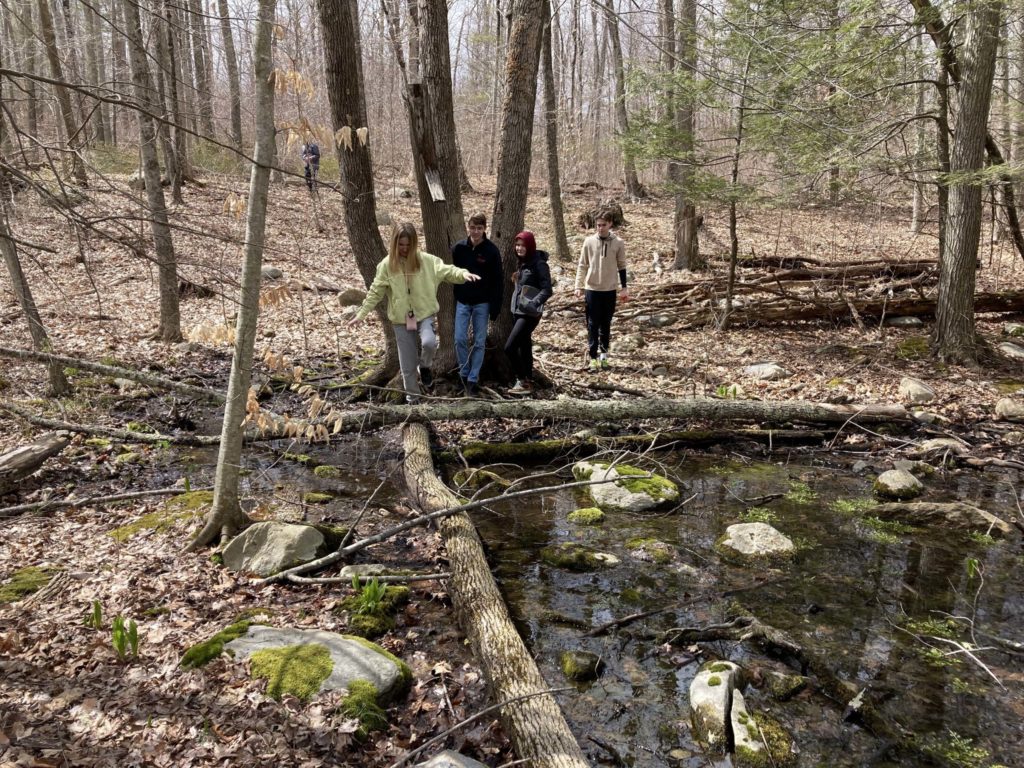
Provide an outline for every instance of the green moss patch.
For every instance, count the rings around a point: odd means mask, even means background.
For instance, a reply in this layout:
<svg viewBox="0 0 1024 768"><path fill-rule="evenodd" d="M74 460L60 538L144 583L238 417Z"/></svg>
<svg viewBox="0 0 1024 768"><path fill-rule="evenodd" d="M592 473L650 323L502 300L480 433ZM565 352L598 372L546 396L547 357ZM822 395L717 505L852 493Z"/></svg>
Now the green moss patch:
<svg viewBox="0 0 1024 768"><path fill-rule="evenodd" d="M319 691L320 687L333 671L333 664L328 647L317 643L306 644L261 650L252 654L250 661L252 676L268 680L267 694L276 700L280 700L284 695L290 694L303 701L308 701Z"/></svg>
<svg viewBox="0 0 1024 768"><path fill-rule="evenodd" d="M491 483L501 488L506 488L510 486L511 482L494 472L486 469L471 468L461 470L455 473L453 480L458 487L466 487L479 488Z"/></svg>
<svg viewBox="0 0 1024 768"><path fill-rule="evenodd" d="M737 748L734 762L737 768L786 768L795 764L796 758L792 750L792 740L786 731L773 719L760 713L756 713L744 723L750 739L768 746L764 749L755 751L743 746Z"/></svg>
<svg viewBox="0 0 1024 768"><path fill-rule="evenodd" d="M1000 394L1009 395L1024 391L1024 381L1009 379L1004 379L995 382L994 387Z"/></svg>
<svg viewBox="0 0 1024 768"><path fill-rule="evenodd" d="M321 465L314 468L313 472L316 477L323 479L341 479L343 475L342 469L338 467L329 465Z"/></svg>
<svg viewBox="0 0 1024 768"><path fill-rule="evenodd" d="M650 561L663 566L673 561L675 557L675 550L671 545L654 538L638 538L627 539L625 546L636 559Z"/></svg>
<svg viewBox="0 0 1024 768"><path fill-rule="evenodd" d="M836 499L830 505L832 510L844 515L859 515L875 507L878 503L875 499L867 497L844 499Z"/></svg>
<svg viewBox="0 0 1024 768"><path fill-rule="evenodd" d="M740 513L740 520L743 522L760 522L768 524L772 523L777 519L777 515L771 510L765 507L751 507Z"/></svg>
<svg viewBox="0 0 1024 768"><path fill-rule="evenodd" d="M806 483L800 482L792 482L790 485L790 490L785 494L784 498L794 504L807 505L812 503L817 499L817 495Z"/></svg>
<svg viewBox="0 0 1024 768"><path fill-rule="evenodd" d="M627 479L616 481L616 484L633 493L645 494L656 500L663 500L677 497L678 490L674 483L663 477L629 465L618 464L614 468L620 476ZM641 477L650 473L651 477Z"/></svg>
<svg viewBox="0 0 1024 768"><path fill-rule="evenodd" d="M896 354L900 359L907 360L916 360L924 358L929 355L929 343L927 338L919 336L911 336L899 342L896 346Z"/></svg>
<svg viewBox="0 0 1024 768"><path fill-rule="evenodd" d="M569 522L579 525L590 526L600 524L605 518L604 513L599 508L593 507L575 510L567 516Z"/></svg>
<svg viewBox="0 0 1024 768"><path fill-rule="evenodd" d="M559 658L559 665L564 675L570 680L578 682L585 682L595 680L601 673L604 668L604 663L598 655L585 651L570 651L562 652Z"/></svg>
<svg viewBox="0 0 1024 768"><path fill-rule="evenodd" d="M606 567L607 563L599 557L599 553L581 545L571 542L564 542L554 546L543 548L540 553L541 560L549 565L571 571L582 572L594 571Z"/></svg>
<svg viewBox="0 0 1024 768"><path fill-rule="evenodd" d="M302 499L303 503L310 504L326 504L334 500L334 496L332 494L320 492L307 492L303 494Z"/></svg>
<svg viewBox="0 0 1024 768"><path fill-rule="evenodd" d="M120 542L126 541L142 531L151 530L161 534L181 522L194 519L203 515L213 502L213 491L193 491L176 496L166 502L160 510L144 515L133 522L110 531L108 535Z"/></svg>
<svg viewBox="0 0 1024 768"><path fill-rule="evenodd" d="M346 716L359 721L360 726L356 733L357 738L363 740L367 738L370 732L386 729L388 723L386 714L378 703L378 691L370 682L362 680L355 680L349 686L349 695L342 701L341 710Z"/></svg>
<svg viewBox="0 0 1024 768"><path fill-rule="evenodd" d="M60 569L51 567L44 567L30 566L15 571L7 582L0 586L0 605L12 603L22 599L42 589Z"/></svg>
<svg viewBox="0 0 1024 768"><path fill-rule="evenodd" d="M256 623L246 619L241 619L217 633L207 640L192 646L184 653L179 665L185 668L198 668L203 666L221 655L224 651L224 645L246 634L250 626Z"/></svg>
<svg viewBox="0 0 1024 768"><path fill-rule="evenodd" d="M343 637L354 641L384 656L398 667L401 678L400 683L385 697L377 694L378 703L385 704L405 694L412 682L412 670L405 662L379 645L365 638L352 635L343 635Z"/></svg>
<svg viewBox="0 0 1024 768"><path fill-rule="evenodd" d="M349 630L352 634L369 639L374 639L382 636L395 627L394 615L409 601L410 589L405 586L387 586L382 598L374 610L369 612L361 610L363 605L358 592L342 600L337 610L343 610L349 613Z"/></svg>
<svg viewBox="0 0 1024 768"><path fill-rule="evenodd" d="M308 465L314 463L312 458L308 455L289 452L285 452L283 455L284 459L303 465Z"/></svg>

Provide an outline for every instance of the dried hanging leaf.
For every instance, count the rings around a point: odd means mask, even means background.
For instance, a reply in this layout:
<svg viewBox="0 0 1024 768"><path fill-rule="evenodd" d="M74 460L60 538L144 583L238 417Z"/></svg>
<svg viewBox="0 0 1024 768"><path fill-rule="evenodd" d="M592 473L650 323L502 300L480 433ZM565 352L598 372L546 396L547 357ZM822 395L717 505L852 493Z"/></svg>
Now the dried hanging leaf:
<svg viewBox="0 0 1024 768"><path fill-rule="evenodd" d="M335 139L336 143L339 147L343 146L350 152L352 148L352 130L350 126L344 126L335 133Z"/></svg>
<svg viewBox="0 0 1024 768"><path fill-rule="evenodd" d="M361 146L366 146L368 139L368 127L364 126L359 128L356 132L358 138Z"/></svg>
<svg viewBox="0 0 1024 768"><path fill-rule="evenodd" d="M285 39L286 33L286 28L283 24L279 23L275 23L274 28L274 34L276 39L281 40Z"/></svg>

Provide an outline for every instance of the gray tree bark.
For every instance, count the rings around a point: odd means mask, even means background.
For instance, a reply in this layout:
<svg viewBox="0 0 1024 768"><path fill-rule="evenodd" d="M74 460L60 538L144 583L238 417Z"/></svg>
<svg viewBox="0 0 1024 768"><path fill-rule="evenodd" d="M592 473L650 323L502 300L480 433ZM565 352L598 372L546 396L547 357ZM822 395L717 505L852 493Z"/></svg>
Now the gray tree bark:
<svg viewBox="0 0 1024 768"><path fill-rule="evenodd" d="M552 43L552 23L550 2L545 0L543 12L544 28L542 35L542 54L544 95L546 160L549 204L551 208L555 237L557 258L568 261L572 258L568 244L560 178L558 127L558 109L553 66Z"/></svg>
<svg viewBox="0 0 1024 768"><path fill-rule="evenodd" d="M86 45L86 60L88 69L89 81L95 86L105 88L106 77L105 73L106 67L103 39L99 22L96 12L89 8L83 8L88 34ZM109 112L109 105L105 102L99 102L93 119L97 141L104 144L110 143Z"/></svg>
<svg viewBox="0 0 1024 768"><path fill-rule="evenodd" d="M316 5L324 40L324 65L334 133L347 126L353 134L368 125L364 83L361 61L361 41L357 0L318 0ZM375 194L372 155L372 136L366 142L353 139L351 150L336 143L335 150L339 165L341 199L348 238L357 267L367 287L372 283L377 265L387 252L376 223ZM387 381L398 369L397 346L383 307L378 307L377 314L385 330L383 335L386 346L385 360L375 374L375 381Z"/></svg>
<svg viewBox="0 0 1024 768"><path fill-rule="evenodd" d="M228 76L230 117L231 125L231 137L236 149L241 151L243 147L240 95L240 85L239 72L230 15L227 0L217 0L217 6L220 19L220 26L224 51L224 55Z"/></svg>
<svg viewBox="0 0 1024 768"><path fill-rule="evenodd" d="M259 306L259 294L271 168L275 150L273 51L276 0L259 0L257 26L253 46L256 136L249 191L245 254L234 350L215 478L214 500L203 527L188 548L192 550L229 537L247 524L248 518L240 508L238 488L243 437L243 423L247 410Z"/></svg>
<svg viewBox="0 0 1024 768"><path fill-rule="evenodd" d="M505 98L502 110L497 178L497 189L491 221L491 238L503 254L504 275L512 275L517 269L513 238L523 229L532 154L533 125L543 22L543 0L521 0L514 7L508 46L505 81ZM502 309L496 329L499 338L507 338L512 328L513 320L507 301Z"/></svg>
<svg viewBox="0 0 1024 768"><path fill-rule="evenodd" d="M80 154L82 139L80 132L76 126L71 96L67 88L56 84L53 89L58 102L59 109L63 123L70 152L72 173L78 185L88 186L88 178L83 160ZM42 40L50 68L52 79L64 82L64 74L58 50L56 34L48 0L38 0L37 6Z"/></svg>
<svg viewBox="0 0 1024 768"><path fill-rule="evenodd" d="M213 119L212 92L212 74L213 66L210 56L210 52L206 45L206 21L201 0L189 0L188 18L192 40L193 64L195 73L200 129L204 135L212 138L215 134Z"/></svg>
<svg viewBox="0 0 1024 768"><path fill-rule="evenodd" d="M614 78L614 109L617 131L620 137L625 139L629 132L629 122L626 99L625 69L619 31L619 20L614 5L614 0L610 0L603 6L611 48L612 66ZM623 161L623 175L625 194L631 200L635 201L647 196L638 178L635 158L630 150L624 146L622 151Z"/></svg>
<svg viewBox="0 0 1024 768"><path fill-rule="evenodd" d="M157 158L156 135L153 118L144 110L136 110L140 149L150 225L153 236L159 275L160 299L160 320L159 335L162 340L172 342L181 340L180 316L176 262L165 197L161 183L159 162ZM139 7L134 0L124 0L123 5L129 42L132 76L136 99L143 105L151 104L152 90L147 51L144 47Z"/></svg>
<svg viewBox="0 0 1024 768"><path fill-rule="evenodd" d="M1001 0L988 0L970 6L966 34L959 52L962 70L960 101L953 134L945 247L941 258L934 343L936 354L945 361L977 365L979 347L975 327L973 304L982 210L982 185L977 176L984 166L987 134L987 121L990 108L1002 4Z"/></svg>
<svg viewBox="0 0 1024 768"><path fill-rule="evenodd" d="M50 352L50 344L47 332L43 324L27 281L22 270L15 242L12 238L7 218L7 211L4 205L0 204L0 249L11 280L12 287L28 323L34 349L38 351ZM47 368L50 394L57 396L67 394L71 388L63 372L63 368L59 363L49 362Z"/></svg>
<svg viewBox="0 0 1024 768"><path fill-rule="evenodd" d="M706 268L706 262L700 257L696 208L693 198L695 179L695 109L693 97L677 97L675 108L675 126L678 137L677 153L680 157L677 170L674 221L676 255L672 268L696 271ZM689 79L695 79L697 59L696 0L682 0L680 18L678 22L678 72Z"/></svg>

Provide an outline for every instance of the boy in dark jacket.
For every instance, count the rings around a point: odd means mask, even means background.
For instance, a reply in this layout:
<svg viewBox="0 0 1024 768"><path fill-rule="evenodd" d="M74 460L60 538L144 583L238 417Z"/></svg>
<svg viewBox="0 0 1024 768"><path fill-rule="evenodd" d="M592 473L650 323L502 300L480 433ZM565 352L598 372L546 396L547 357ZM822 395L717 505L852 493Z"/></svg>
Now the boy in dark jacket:
<svg viewBox="0 0 1024 768"><path fill-rule="evenodd" d="M318 174L321 155L318 145L315 142L311 141L304 144L302 150L302 157L305 168L305 177L307 186L311 192L314 187L314 182Z"/></svg>
<svg viewBox="0 0 1024 768"><path fill-rule="evenodd" d="M509 391L512 394L530 394L533 389L532 378L533 370L532 334L540 321L544 304L553 294L547 252L537 250L534 235L529 231L523 231L515 237L515 250L519 267L513 276L514 290L511 304L514 324L504 348L518 379Z"/></svg>
<svg viewBox="0 0 1024 768"><path fill-rule="evenodd" d="M503 295L503 275L500 250L486 236L487 217L482 213L476 213L469 218L467 228L468 237L452 247L452 261L454 265L479 276L480 280L455 286L454 293L456 301L454 339L460 377L466 394L471 397L477 395L480 370L484 359L488 322L497 320ZM469 331L472 325L472 349L469 345Z"/></svg>

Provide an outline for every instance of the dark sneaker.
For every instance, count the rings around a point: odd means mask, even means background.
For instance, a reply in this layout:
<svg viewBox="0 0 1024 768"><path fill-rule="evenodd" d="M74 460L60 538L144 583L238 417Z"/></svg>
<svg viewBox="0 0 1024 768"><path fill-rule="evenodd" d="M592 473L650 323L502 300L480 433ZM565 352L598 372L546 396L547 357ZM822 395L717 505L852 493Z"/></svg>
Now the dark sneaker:
<svg viewBox="0 0 1024 768"><path fill-rule="evenodd" d="M533 389L532 383L527 380L519 380L517 379L513 386L508 390L509 394L518 395L526 395L532 393Z"/></svg>
<svg viewBox="0 0 1024 768"><path fill-rule="evenodd" d="M433 376L431 370L426 367L419 367L420 378L423 388L428 390L432 388L433 384Z"/></svg>

